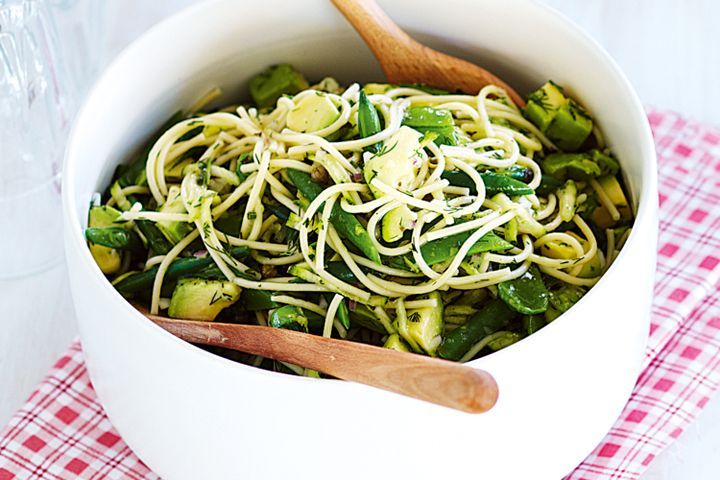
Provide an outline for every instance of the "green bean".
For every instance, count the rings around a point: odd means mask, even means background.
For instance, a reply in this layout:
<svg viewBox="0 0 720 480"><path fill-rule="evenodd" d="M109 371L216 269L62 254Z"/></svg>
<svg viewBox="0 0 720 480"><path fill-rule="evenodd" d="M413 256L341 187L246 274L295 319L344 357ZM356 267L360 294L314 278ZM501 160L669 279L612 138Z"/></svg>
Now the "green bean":
<svg viewBox="0 0 720 480"><path fill-rule="evenodd" d="M538 269L533 266L521 277L498 284L498 292L499 296L508 306L522 314L531 315L543 313L547 310L549 302L550 295L544 283L541 275Z"/></svg>
<svg viewBox="0 0 720 480"><path fill-rule="evenodd" d="M323 327L324 322L324 318L316 313L309 311L293 305L285 305L274 310L270 315L268 319L268 325L275 328L281 328L298 331L307 332L311 330L316 330Z"/></svg>
<svg viewBox="0 0 720 480"><path fill-rule="evenodd" d="M359 94L358 109L358 119L357 121L359 134L361 138L369 137L381 131L380 119L374 105L370 102L365 93L362 89ZM378 143L373 144L373 145L366 147L366 150L376 152L378 148Z"/></svg>
<svg viewBox="0 0 720 480"><path fill-rule="evenodd" d="M543 173L541 177L541 182L536 190L536 194L545 196L550 194L563 185L563 181L560 180L554 176Z"/></svg>
<svg viewBox="0 0 720 480"><path fill-rule="evenodd" d="M366 257L375 262L381 265L381 260L378 251L372 243L369 235L367 231L357 219L354 215L345 211L340 207L339 203L335 203L330 214L330 221L342 238L346 238L349 241L364 253ZM288 169L287 173L290 179L304 197L312 201L324 190L323 186L313 181L309 174L295 169Z"/></svg>
<svg viewBox="0 0 720 480"><path fill-rule="evenodd" d="M443 262L452 258L456 255L463 243L475 232L471 231L459 233L425 243L420 248L421 254L428 265L432 265ZM470 249L467 255L491 251L498 252L507 251L514 246L492 232L488 232L477 241Z"/></svg>
<svg viewBox="0 0 720 480"><path fill-rule="evenodd" d="M439 145L457 145L457 141L452 114L450 111L426 106L412 107L406 111L402 124L410 127L426 135L433 135L435 143Z"/></svg>
<svg viewBox="0 0 720 480"><path fill-rule="evenodd" d="M102 228L96 227L91 227L86 229L85 234L87 240L94 244L121 250L132 250L136 251L143 249L143 244L140 238L134 231L119 227L106 227Z"/></svg>
<svg viewBox="0 0 720 480"><path fill-rule="evenodd" d="M499 193L503 193L509 196L530 195L536 192L526 184L511 177L500 173L490 172L482 172L480 175L484 183L487 197ZM444 171L441 175L441 177L448 180L451 185L469 188L472 195L476 195L477 191L475 187L475 182L464 172L457 169L452 171Z"/></svg>
<svg viewBox="0 0 720 480"><path fill-rule="evenodd" d="M475 314L464 324L460 326L448 334L443 340L438 350L439 357L451 360L459 360L479 341L484 337L506 328L516 315L513 311L508 308L502 300L497 299L488 304Z"/></svg>
<svg viewBox="0 0 720 480"><path fill-rule="evenodd" d="M268 310L280 307L280 304L271 300L272 295L278 293L264 290L248 289L243 289L238 304L247 311Z"/></svg>
<svg viewBox="0 0 720 480"><path fill-rule="evenodd" d="M528 168L517 165L513 165L505 169L495 172L509 177L527 184L533 179L533 172Z"/></svg>
<svg viewBox="0 0 720 480"><path fill-rule="evenodd" d="M173 246L152 221L146 220L136 220L135 224L146 239L150 248L158 255L165 255L171 250Z"/></svg>
<svg viewBox="0 0 720 480"><path fill-rule="evenodd" d="M346 329L350 329L350 319L348 307L344 297L340 302L337 312L337 317L340 322Z"/></svg>
<svg viewBox="0 0 720 480"><path fill-rule="evenodd" d="M342 261L331 261L326 264L326 270L332 275L346 282L353 283L358 281L355 275L346 264ZM365 269L361 267L362 270L366 270Z"/></svg>
<svg viewBox="0 0 720 480"><path fill-rule="evenodd" d="M132 274L124 278L114 285L117 290L124 296L136 294L151 288L158 270L157 266L144 271ZM168 281L176 280L180 277L195 273L214 263L213 259L209 256L201 258L189 257L176 260L170 264L165 274L164 279ZM250 252L248 247L240 246L242 247L234 247L231 251L232 257L241 257L246 255Z"/></svg>

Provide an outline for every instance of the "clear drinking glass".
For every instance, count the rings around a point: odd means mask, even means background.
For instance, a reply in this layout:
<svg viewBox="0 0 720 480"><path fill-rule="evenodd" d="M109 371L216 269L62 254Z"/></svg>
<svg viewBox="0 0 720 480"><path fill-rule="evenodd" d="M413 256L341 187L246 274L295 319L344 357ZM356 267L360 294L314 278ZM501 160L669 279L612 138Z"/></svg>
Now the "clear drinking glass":
<svg viewBox="0 0 720 480"><path fill-rule="evenodd" d="M84 45L94 48L99 39L81 35L82 25L93 21L77 11L83 3L99 4L104 3L96 0L0 0L0 250L3 259L0 268L0 278L10 278L41 271L62 259L60 178L65 142L80 94L94 73L89 65L98 59L79 49ZM63 35L58 34L58 26L63 26ZM63 25L59 25L58 19L63 19ZM76 50L75 55L67 55Z"/></svg>

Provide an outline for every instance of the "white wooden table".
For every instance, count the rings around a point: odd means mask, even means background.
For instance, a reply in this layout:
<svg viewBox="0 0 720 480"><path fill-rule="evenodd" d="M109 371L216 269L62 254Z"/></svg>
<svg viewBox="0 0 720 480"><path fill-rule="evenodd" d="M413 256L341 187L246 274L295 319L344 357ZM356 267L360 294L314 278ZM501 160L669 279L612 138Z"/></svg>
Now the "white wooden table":
<svg viewBox="0 0 720 480"><path fill-rule="evenodd" d="M717 49L720 44L720 2L712 0L545 0L551 5L579 23L607 49L624 70L646 104L678 111L700 120L720 124L720 54ZM0 337L0 425L4 425L66 347L76 331L64 263L43 274L12 281L0 281L0 305L2 309L2 333ZM716 397L697 421L668 450L658 457L643 478L647 480L714 480L720 477L720 398ZM107 4L109 21L106 58L111 58L126 44L161 18L194 1L192 0L108 0Z"/></svg>

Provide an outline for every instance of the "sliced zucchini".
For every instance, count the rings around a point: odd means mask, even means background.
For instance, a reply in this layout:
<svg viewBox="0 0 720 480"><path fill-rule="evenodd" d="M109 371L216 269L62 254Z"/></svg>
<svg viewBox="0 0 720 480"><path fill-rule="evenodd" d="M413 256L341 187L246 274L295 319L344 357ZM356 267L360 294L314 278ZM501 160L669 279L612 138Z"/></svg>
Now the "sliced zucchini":
<svg viewBox="0 0 720 480"><path fill-rule="evenodd" d="M178 281L172 295L168 312L169 317L207 321L213 321L223 309L233 304L239 299L241 292L241 287L232 282L221 280L210 280L195 278L183 278Z"/></svg>
<svg viewBox="0 0 720 480"><path fill-rule="evenodd" d="M90 243L89 247L92 255L96 263L104 274L111 274L120 270L122 259L122 252L116 249ZM120 218L121 212L109 206L94 206L89 209L88 223L88 227L93 228L114 227L118 226L117 220Z"/></svg>
<svg viewBox="0 0 720 480"><path fill-rule="evenodd" d="M405 334L409 343L417 345L430 356L435 356L438 348L442 340L441 336L444 324L443 319L443 306L442 299L439 292L433 292L427 295L427 299L436 299L436 306L410 310L407 311L408 320L407 331Z"/></svg>

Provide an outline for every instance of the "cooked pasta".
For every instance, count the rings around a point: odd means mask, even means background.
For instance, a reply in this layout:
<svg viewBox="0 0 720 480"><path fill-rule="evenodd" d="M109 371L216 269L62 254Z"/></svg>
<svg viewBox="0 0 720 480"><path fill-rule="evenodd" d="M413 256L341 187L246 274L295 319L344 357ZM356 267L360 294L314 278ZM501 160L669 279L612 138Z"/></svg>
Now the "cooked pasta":
<svg viewBox="0 0 720 480"><path fill-rule="evenodd" d="M147 304L152 313L208 321L249 322L384 345L391 348L464 361L506 346L539 329L572 306L612 263L629 230L633 217L619 178L619 165L605 148L597 126L582 108L551 81L532 94L523 110L499 87L488 85L475 95L453 94L423 87L382 84L352 85L343 89L331 78L309 87L303 76L285 64L269 69L250 83L255 104L175 116L138 160L119 169L105 198L91 207L87 238L96 261L122 295ZM306 374L307 370L252 357L246 362ZM215 89L196 103L195 110L204 109L221 94Z"/></svg>

